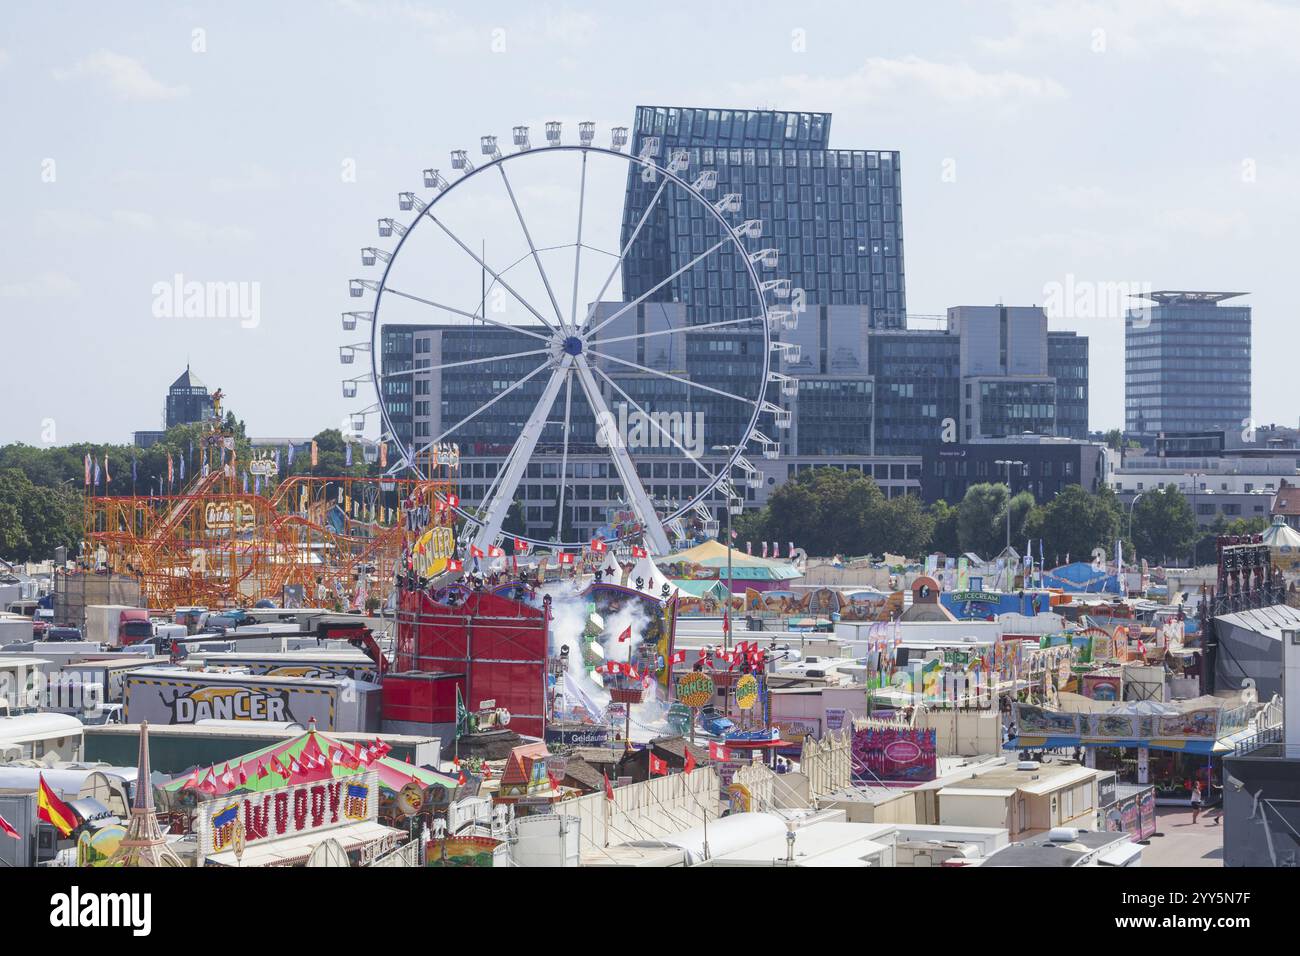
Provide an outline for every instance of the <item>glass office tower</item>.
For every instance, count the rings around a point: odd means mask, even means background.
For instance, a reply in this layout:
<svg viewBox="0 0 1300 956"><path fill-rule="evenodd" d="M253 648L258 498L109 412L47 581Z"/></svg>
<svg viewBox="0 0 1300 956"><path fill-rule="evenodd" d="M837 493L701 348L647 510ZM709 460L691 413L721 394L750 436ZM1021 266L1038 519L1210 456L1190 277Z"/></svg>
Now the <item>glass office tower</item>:
<svg viewBox="0 0 1300 956"><path fill-rule="evenodd" d="M1246 293L1220 292L1157 291L1145 296L1153 305L1128 311L1125 323L1125 430L1139 434L1217 430L1241 430L1251 415L1251 308L1247 306L1224 306L1219 303Z"/></svg>

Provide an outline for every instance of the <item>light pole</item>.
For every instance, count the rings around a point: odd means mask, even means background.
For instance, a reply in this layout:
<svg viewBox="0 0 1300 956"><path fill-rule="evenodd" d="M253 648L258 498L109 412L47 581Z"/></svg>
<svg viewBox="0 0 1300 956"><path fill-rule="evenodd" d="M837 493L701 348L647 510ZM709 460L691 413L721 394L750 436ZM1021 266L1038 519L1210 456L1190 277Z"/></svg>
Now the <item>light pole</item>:
<svg viewBox="0 0 1300 956"><path fill-rule="evenodd" d="M1192 488L1193 527L1194 527L1192 562L1193 567L1197 566L1198 557L1200 532L1199 516L1197 511L1198 507L1198 479L1204 477L1204 473L1191 473Z"/></svg>
<svg viewBox="0 0 1300 956"><path fill-rule="evenodd" d="M728 594L727 604L724 613L724 620L729 623L724 632L724 649L730 651L731 637L731 627L733 623L730 619L731 596L733 592L734 584L732 565L732 525L733 503L734 498L731 486L731 477L730 472L727 476L726 530ZM730 453L740 450L740 446L720 445L713 445L712 450L716 452ZM742 505L738 504L734 506L738 512Z"/></svg>
<svg viewBox="0 0 1300 956"><path fill-rule="evenodd" d="M995 461L995 464L999 466L1006 466L1007 474L1007 489L1008 498L1006 508L1007 515L1006 526L1006 541L1007 549L1009 552L1011 545L1011 499L1012 495L1011 478L1011 466L1023 466L1024 462L1020 460L1004 460L1000 459Z"/></svg>
<svg viewBox="0 0 1300 956"><path fill-rule="evenodd" d="M1132 528L1133 514L1137 501L1143 496L1144 492L1138 492L1131 501L1129 506L1128 529L1128 538L1132 543ZM1136 555L1136 549L1134 549Z"/></svg>

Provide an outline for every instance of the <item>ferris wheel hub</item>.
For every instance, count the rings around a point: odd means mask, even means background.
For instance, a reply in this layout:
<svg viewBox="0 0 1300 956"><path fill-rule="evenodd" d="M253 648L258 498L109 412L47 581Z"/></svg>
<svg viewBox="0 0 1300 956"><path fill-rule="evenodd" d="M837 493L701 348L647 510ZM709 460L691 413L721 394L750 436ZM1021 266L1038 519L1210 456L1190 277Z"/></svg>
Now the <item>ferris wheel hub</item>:
<svg viewBox="0 0 1300 956"><path fill-rule="evenodd" d="M577 336L567 336L562 343L562 348L565 353L575 357L583 353L583 339Z"/></svg>

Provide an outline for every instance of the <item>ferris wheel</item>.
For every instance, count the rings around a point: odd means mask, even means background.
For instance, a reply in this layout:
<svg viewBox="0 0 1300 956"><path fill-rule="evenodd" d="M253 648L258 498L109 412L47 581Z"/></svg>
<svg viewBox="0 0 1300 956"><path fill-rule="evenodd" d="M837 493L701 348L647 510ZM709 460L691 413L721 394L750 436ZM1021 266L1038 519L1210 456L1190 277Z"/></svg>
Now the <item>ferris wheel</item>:
<svg viewBox="0 0 1300 956"><path fill-rule="evenodd" d="M502 153L495 136L483 136L477 165L464 149L451 150L452 181L435 168L422 171L426 194L398 193L398 206L409 217L378 219L379 237L396 240L390 249L363 248L362 264L379 272L348 283L352 298L372 297L369 310L343 312L345 332L369 324L369 338L339 347L344 366L369 352L370 372L343 380L344 398L356 397L361 384L373 384L377 401L350 416L357 432L375 414L394 474L424 471L430 451L455 442L464 461L480 454L498 462L476 505L451 503L467 524L466 542L486 551L501 538L503 524L525 478L549 477L554 490L553 533L515 536L530 544L566 550L585 547L569 520L580 490L569 480L576 462L590 463L619 487L619 504L636 516L612 537L641 541L651 554L664 554L697 523L716 535L718 523L708 503L739 513L745 487L760 488L764 478L747 453L778 458L780 445L770 435L790 427L791 411L779 403L797 394L797 381L779 369L799 359L799 345L778 338L798 325L789 281L773 277L779 250L762 245L762 221L741 216L743 195L719 190L717 169L689 170L689 153L679 148L663 159L658 138L646 137L636 155L626 150L628 130L615 126L608 147L595 144L595 123L580 123L578 144L563 143L560 122L546 123L546 146L532 147L527 126L513 128L514 152ZM638 416L658 464L670 459L685 483L679 496L653 494L645 451L616 432L630 413ZM707 447L676 434L662 408L697 408L716 409ZM724 262L730 311L711 307L719 296L697 277ZM662 238L669 211L678 224L670 259ZM701 361L696 337L706 337L720 359ZM697 291L689 319L676 294L680 288ZM631 188L641 189L645 208L624 209ZM635 263L638 292L622 290L629 265ZM743 351L745 362L726 361Z"/></svg>

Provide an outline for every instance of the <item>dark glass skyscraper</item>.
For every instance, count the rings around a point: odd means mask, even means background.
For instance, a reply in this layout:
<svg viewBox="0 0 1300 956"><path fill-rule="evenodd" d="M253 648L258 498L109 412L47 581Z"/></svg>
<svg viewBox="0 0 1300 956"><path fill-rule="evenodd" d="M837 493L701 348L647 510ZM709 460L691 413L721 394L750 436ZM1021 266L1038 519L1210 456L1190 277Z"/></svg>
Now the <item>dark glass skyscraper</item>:
<svg viewBox="0 0 1300 956"><path fill-rule="evenodd" d="M804 292L809 309L817 305L869 305L873 328L904 327L906 312L899 152L829 149L831 114L641 106L636 109L631 148L638 155L650 137L659 139L658 159L665 163L676 149L686 149L690 160L686 178L693 179L703 169L717 170L716 197L738 192L743 200L737 219L761 219L765 235L746 241L751 249L776 248L781 252L776 274ZM705 250L718 230L683 198L666 194L659 200L623 268L625 299L638 297ZM654 293L651 299L686 303L688 322L734 318L757 305L736 292L748 288L741 263L726 249ZM624 244L658 189L658 182L643 182L635 172L630 175L623 219Z"/></svg>
<svg viewBox="0 0 1300 956"><path fill-rule="evenodd" d="M1251 414L1251 309L1247 306L1220 306L1223 301L1246 293L1222 292L1155 291L1146 296L1154 305L1129 311L1125 324L1125 430L1141 434L1214 430L1240 430Z"/></svg>

